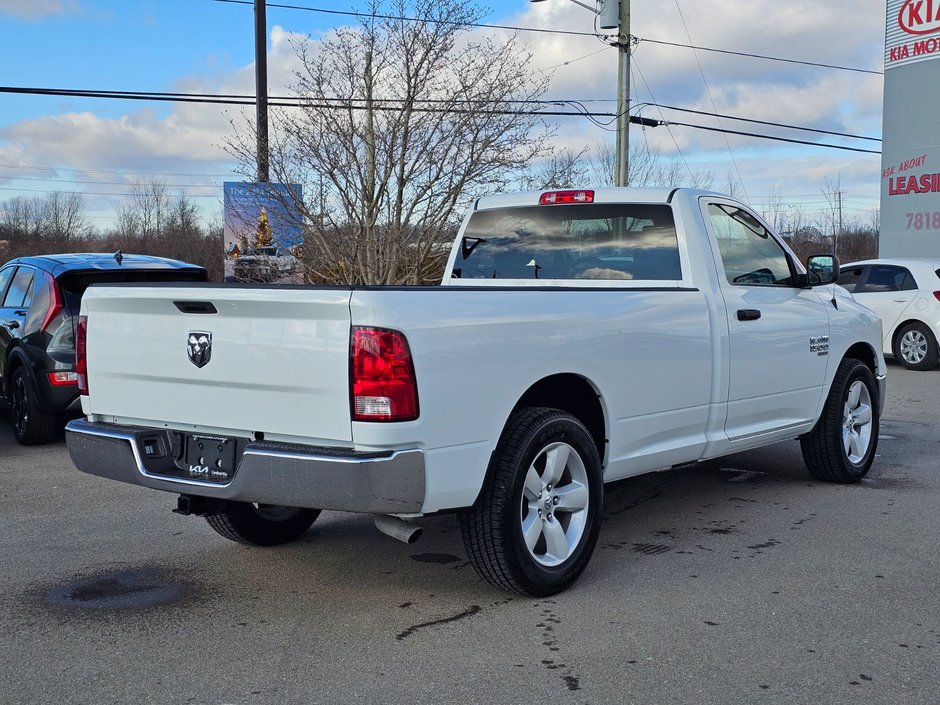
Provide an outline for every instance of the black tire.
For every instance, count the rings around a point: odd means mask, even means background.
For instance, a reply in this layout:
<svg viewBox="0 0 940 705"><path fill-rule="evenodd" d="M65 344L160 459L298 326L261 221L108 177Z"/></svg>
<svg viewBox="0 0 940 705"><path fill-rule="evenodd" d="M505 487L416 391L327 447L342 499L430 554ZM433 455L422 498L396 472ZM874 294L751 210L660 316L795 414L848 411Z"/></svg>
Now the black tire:
<svg viewBox="0 0 940 705"><path fill-rule="evenodd" d="M10 382L9 395L9 407L14 436L21 445L37 445L49 443L54 439L59 427L59 419L56 414L48 413L39 409L34 391L27 372L23 367L17 367Z"/></svg>
<svg viewBox="0 0 940 705"><path fill-rule="evenodd" d="M819 480L840 483L850 483L859 481L868 473L876 453L879 431L878 388L872 371L858 359L846 358L840 364L833 381L821 416L813 430L800 438L803 458L812 476ZM852 446L853 434L857 444ZM867 429L865 419L870 419ZM851 446L847 451L846 442Z"/></svg>
<svg viewBox="0 0 940 705"><path fill-rule="evenodd" d="M466 552L476 571L495 587L513 592L540 597L562 592L575 582L587 566L597 541L603 497L603 478L598 451L591 436L580 421L566 412L547 408L522 408L511 417L492 457L487 479L476 504L459 515ZM559 529L567 552L562 561L549 551L549 540L559 547ZM544 481L552 474L549 469L550 455L555 461L557 479L553 485ZM541 487L537 495L532 488L526 496L526 477ZM533 530L528 533L533 546L530 550L523 532L526 522Z"/></svg>
<svg viewBox="0 0 940 705"><path fill-rule="evenodd" d="M892 344L892 351L895 359L903 366L908 369L922 371L934 369L940 360L940 351L937 340L928 326L919 322L912 322L904 325L897 331Z"/></svg>
<svg viewBox="0 0 940 705"><path fill-rule="evenodd" d="M219 535L236 542L257 546L273 546L290 542L304 534L319 516L321 510L239 502L228 502L223 512L204 516L206 521Z"/></svg>

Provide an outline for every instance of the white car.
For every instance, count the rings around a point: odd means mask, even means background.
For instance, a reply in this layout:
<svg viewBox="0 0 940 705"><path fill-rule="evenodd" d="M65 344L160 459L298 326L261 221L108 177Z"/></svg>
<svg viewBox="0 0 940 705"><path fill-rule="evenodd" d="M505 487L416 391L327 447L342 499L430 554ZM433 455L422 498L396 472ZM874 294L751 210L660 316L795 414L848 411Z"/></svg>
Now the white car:
<svg viewBox="0 0 940 705"><path fill-rule="evenodd" d="M838 283L848 290L861 303L877 314L883 321L883 353L892 354L903 367L916 370L929 370L936 367L940 354L938 343L940 336L940 259L913 259L875 259L842 265Z"/></svg>

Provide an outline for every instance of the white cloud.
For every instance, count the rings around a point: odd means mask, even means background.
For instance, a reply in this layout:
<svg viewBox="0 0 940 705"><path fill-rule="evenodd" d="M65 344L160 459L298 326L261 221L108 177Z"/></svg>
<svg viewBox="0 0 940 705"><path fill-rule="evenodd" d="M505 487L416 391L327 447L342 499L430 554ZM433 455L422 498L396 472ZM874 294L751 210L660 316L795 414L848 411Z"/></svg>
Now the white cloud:
<svg viewBox="0 0 940 705"><path fill-rule="evenodd" d="M77 0L0 0L0 13L7 14L29 20L34 20L51 16L61 16L80 13L82 10Z"/></svg>

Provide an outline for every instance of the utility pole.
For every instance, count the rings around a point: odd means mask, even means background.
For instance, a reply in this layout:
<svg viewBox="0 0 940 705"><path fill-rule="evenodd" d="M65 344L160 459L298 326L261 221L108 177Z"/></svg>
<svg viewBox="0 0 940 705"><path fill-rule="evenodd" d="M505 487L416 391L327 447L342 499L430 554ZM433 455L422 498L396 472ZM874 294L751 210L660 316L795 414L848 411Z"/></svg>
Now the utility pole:
<svg viewBox="0 0 940 705"><path fill-rule="evenodd" d="M630 100L630 0L619 0L619 29L617 46L619 54L618 71L617 126L615 181L615 186L627 186L629 181L629 134L630 118L629 114ZM617 0L606 0L609 2Z"/></svg>
<svg viewBox="0 0 940 705"><path fill-rule="evenodd" d="M838 206L838 228L835 234L834 239L833 254L837 256L837 247L839 234L842 232L843 226L843 211L842 198L843 194L842 189L836 192L838 200L837 202Z"/></svg>
<svg viewBox="0 0 940 705"><path fill-rule="evenodd" d="M629 179L629 124L633 122L653 127L660 125L658 121L645 118L631 118L629 114L630 98L630 51L631 47L630 26L630 0L596 0L595 8L579 0L570 1L594 13L601 29L618 29L618 37L616 43L619 55L617 93L617 134L615 148L614 181L616 186L627 186ZM529 0L533 2L540 2L544 0Z"/></svg>
<svg viewBox="0 0 940 705"><path fill-rule="evenodd" d="M256 134L257 182L269 182L268 127L268 102L266 44L267 40L266 31L266 0L254 0L255 20L255 56L256 78Z"/></svg>

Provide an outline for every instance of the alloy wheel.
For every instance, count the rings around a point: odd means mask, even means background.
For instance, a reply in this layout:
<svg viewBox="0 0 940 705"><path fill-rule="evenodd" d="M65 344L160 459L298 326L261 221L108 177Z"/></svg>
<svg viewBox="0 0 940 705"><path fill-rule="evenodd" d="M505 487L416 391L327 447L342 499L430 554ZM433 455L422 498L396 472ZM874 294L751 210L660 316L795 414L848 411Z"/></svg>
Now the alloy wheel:
<svg viewBox="0 0 940 705"><path fill-rule="evenodd" d="M545 447L538 453L527 471L523 490L519 517L524 542L532 558L542 565L550 567L564 563L580 543L587 523L589 499L587 470L581 457L573 447L564 442L556 442Z"/></svg>

